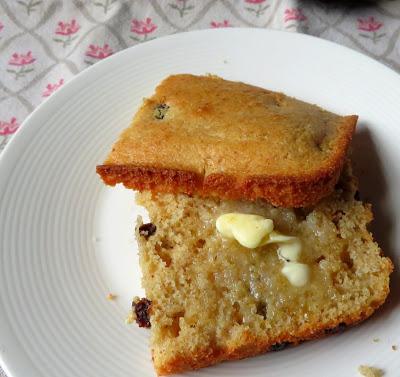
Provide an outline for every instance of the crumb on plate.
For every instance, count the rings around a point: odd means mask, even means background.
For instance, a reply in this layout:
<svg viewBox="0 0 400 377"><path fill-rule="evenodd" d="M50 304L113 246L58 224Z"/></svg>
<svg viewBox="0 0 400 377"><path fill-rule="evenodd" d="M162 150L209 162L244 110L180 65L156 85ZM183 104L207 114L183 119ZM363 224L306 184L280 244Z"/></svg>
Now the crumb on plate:
<svg viewBox="0 0 400 377"><path fill-rule="evenodd" d="M110 293L109 293L106 298L108 299L106 300L110 300L110 301L115 299L117 296L117 295Z"/></svg>
<svg viewBox="0 0 400 377"><path fill-rule="evenodd" d="M136 314L135 316L134 312L130 312L125 320L125 323L128 324L132 324L136 319Z"/></svg>
<svg viewBox="0 0 400 377"><path fill-rule="evenodd" d="M380 341L380 339L378 338L374 338L373 341L374 342L376 343Z"/></svg>
<svg viewBox="0 0 400 377"><path fill-rule="evenodd" d="M382 377L384 374L382 370L374 367L364 365L360 365L358 368L358 371L362 376L367 377Z"/></svg>
<svg viewBox="0 0 400 377"><path fill-rule="evenodd" d="M393 351L397 351L398 350L398 346L396 345L392 345L392 347L391 347Z"/></svg>

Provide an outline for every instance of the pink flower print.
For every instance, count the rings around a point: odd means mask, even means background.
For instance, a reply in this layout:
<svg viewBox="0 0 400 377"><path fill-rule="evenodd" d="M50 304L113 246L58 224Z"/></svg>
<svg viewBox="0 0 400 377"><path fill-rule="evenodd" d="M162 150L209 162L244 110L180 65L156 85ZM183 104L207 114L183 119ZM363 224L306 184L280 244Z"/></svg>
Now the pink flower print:
<svg viewBox="0 0 400 377"><path fill-rule="evenodd" d="M12 117L9 122L5 121L0 121L0 135L3 136L11 135L11 134L15 133L19 126L15 117Z"/></svg>
<svg viewBox="0 0 400 377"><path fill-rule="evenodd" d="M108 44L104 44L103 47L96 45L90 45L88 51L87 49L86 56L88 56L97 59L103 59L111 55L112 55L113 51L111 49Z"/></svg>
<svg viewBox="0 0 400 377"><path fill-rule="evenodd" d="M224 20L223 22L212 21L210 24L212 28L219 28L232 27L232 26L229 22L228 20Z"/></svg>
<svg viewBox="0 0 400 377"><path fill-rule="evenodd" d="M188 0L176 0L176 4L174 3L170 3L169 6L173 9L179 12L179 14L181 18L185 16L188 13L196 7L193 5L188 5Z"/></svg>
<svg viewBox="0 0 400 377"><path fill-rule="evenodd" d="M80 30L80 25L77 23L75 19L73 19L69 22L64 22L62 21L58 22L58 26L55 31L55 34L60 36L62 37L57 37L52 39L58 43L62 43L63 48L64 48L70 44L73 40L77 38L77 35L73 36Z"/></svg>
<svg viewBox="0 0 400 377"><path fill-rule="evenodd" d="M262 4L265 3L266 0L245 0L246 3L256 6L254 7L246 7L245 9L248 11L253 13L258 17L263 14L264 14L265 10L269 8L269 4L265 5Z"/></svg>
<svg viewBox="0 0 400 377"><path fill-rule="evenodd" d="M383 23L379 22L377 22L372 16L366 19L358 19L358 29L361 30L369 32L371 32L379 30L383 25Z"/></svg>
<svg viewBox="0 0 400 377"><path fill-rule="evenodd" d="M359 28L357 29L368 33L359 33L360 36L364 38L371 39L375 45L380 39L386 35L386 33L378 33L378 30L382 28L383 24L384 23L376 21L374 17L370 15L370 17L363 19L362 18L358 19L358 27Z"/></svg>
<svg viewBox="0 0 400 377"><path fill-rule="evenodd" d="M287 22L292 20L299 21L303 21L307 20L307 18L303 13L301 9L297 8L286 8L284 14L285 14L284 18L284 22Z"/></svg>
<svg viewBox="0 0 400 377"><path fill-rule="evenodd" d="M79 24L77 23L75 19L72 19L70 23L60 21L56 30L55 33L61 35L68 35L75 34L80 28Z"/></svg>
<svg viewBox="0 0 400 377"><path fill-rule="evenodd" d="M0 21L0 32L3 30L4 26Z"/></svg>
<svg viewBox="0 0 400 377"><path fill-rule="evenodd" d="M140 36L141 34L143 37L143 39L137 38L139 37L131 36L130 38L137 41L144 41L148 40L148 35L152 33L157 29L157 25L153 24L151 18L147 18L144 20L132 19L131 24L131 32L132 32Z"/></svg>
<svg viewBox="0 0 400 377"><path fill-rule="evenodd" d="M8 63L8 64L18 66L23 66L31 64L36 60L32 55L32 52L30 51L29 50L27 54L22 54L14 53Z"/></svg>
<svg viewBox="0 0 400 377"><path fill-rule="evenodd" d="M19 68L15 70L10 68L6 70L8 71L6 72L12 73L15 75L15 79L17 80L21 77L23 77L28 73L32 72L35 69L31 67L28 67L37 60L32 56L32 52L30 51L29 51L25 54L20 54L16 53L12 54L12 55L8 63L10 65L19 67Z"/></svg>
<svg viewBox="0 0 400 377"><path fill-rule="evenodd" d="M102 47L99 45L95 45L91 44L85 54L88 57L98 60L104 59L113 54L112 50L108 44L104 44ZM84 61L88 64L92 64L95 62L86 60Z"/></svg>
<svg viewBox="0 0 400 377"><path fill-rule="evenodd" d="M57 84L57 82L53 84L49 83L46 87L42 94L42 97L47 97L51 95L53 93L64 84L64 79L61 78L58 82Z"/></svg>
<svg viewBox="0 0 400 377"><path fill-rule="evenodd" d="M2 139L0 143L0 151L4 148L7 143L8 139L8 137L16 132L19 126L19 125L15 117L11 117L10 121L1 121L0 119L0 136L2 136Z"/></svg>

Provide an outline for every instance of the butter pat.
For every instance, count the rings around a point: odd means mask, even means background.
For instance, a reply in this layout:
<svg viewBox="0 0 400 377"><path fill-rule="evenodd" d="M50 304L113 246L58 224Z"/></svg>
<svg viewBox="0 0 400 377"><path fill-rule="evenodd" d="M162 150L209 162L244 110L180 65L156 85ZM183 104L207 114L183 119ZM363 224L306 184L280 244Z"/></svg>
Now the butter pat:
<svg viewBox="0 0 400 377"><path fill-rule="evenodd" d="M279 232L274 231L270 233L269 238L262 244L279 243L277 254L278 253L278 258L286 262L293 262L298 261L301 251L302 247L300 239L298 237L286 236L279 233Z"/></svg>
<svg viewBox="0 0 400 377"><path fill-rule="evenodd" d="M307 284L309 280L310 273L310 269L308 265L296 262L285 262L285 264L281 271L283 275L287 278L292 285L297 287L301 287Z"/></svg>
<svg viewBox="0 0 400 377"><path fill-rule="evenodd" d="M273 221L258 215L235 213L228 213L218 217L216 224L217 229L224 238L235 239L243 246L252 249L261 246L266 237L273 231Z"/></svg>
<svg viewBox="0 0 400 377"><path fill-rule="evenodd" d="M277 249L278 258L284 262L284 266L281 270L282 274L286 277L293 286L300 287L304 286L309 280L310 274L310 270L309 266L298 262L302 247L299 237L287 236L273 230L274 226L273 221L258 215L235 213L228 213L218 217L216 221L216 226L218 231L223 237L236 240L243 246L250 249L273 243L278 243L278 251Z"/></svg>
<svg viewBox="0 0 400 377"><path fill-rule="evenodd" d="M299 258L301 250L301 243L299 239L295 239L295 240L285 243L279 245L278 250L278 257L282 260L286 262L297 262Z"/></svg>

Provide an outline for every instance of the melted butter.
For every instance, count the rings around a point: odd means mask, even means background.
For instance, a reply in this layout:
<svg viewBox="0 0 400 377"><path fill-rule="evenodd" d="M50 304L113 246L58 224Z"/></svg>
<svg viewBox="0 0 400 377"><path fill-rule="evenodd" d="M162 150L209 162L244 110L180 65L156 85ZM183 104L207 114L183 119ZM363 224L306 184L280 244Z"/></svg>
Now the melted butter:
<svg viewBox="0 0 400 377"><path fill-rule="evenodd" d="M262 245L274 243L279 243L278 250L278 257L282 260L288 262L293 262L298 261L301 251L302 246L299 238L291 236L286 236L278 232L274 231L269 234L269 238L263 241Z"/></svg>
<svg viewBox="0 0 400 377"><path fill-rule="evenodd" d="M296 262L285 262L285 264L281 271L283 275L287 278L292 285L297 287L301 287L307 284L309 280L310 273L310 269L308 265Z"/></svg>
<svg viewBox="0 0 400 377"><path fill-rule="evenodd" d="M235 239L243 246L252 249L265 245L273 243L278 243L278 251L277 249L278 258L284 262L284 266L281 270L282 274L286 277L293 286L300 287L304 286L309 281L310 275L310 269L308 265L298 262L302 247L299 237L287 236L273 230L274 226L272 220L256 215L236 213L228 213L218 217L216 224L217 229L224 238Z"/></svg>
<svg viewBox="0 0 400 377"><path fill-rule="evenodd" d="M219 216L216 222L217 230L226 238L235 239L243 246L252 249L261 246L263 241L273 230L273 221L257 215L234 213L230 213Z"/></svg>

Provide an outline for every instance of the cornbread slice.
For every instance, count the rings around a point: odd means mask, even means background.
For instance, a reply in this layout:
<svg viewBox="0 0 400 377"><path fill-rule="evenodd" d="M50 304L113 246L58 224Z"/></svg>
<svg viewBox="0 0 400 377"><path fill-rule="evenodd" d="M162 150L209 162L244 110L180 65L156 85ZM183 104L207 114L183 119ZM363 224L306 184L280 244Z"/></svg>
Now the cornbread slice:
<svg viewBox="0 0 400 377"><path fill-rule="evenodd" d="M146 297L152 302L150 311L152 356L157 373L163 375L207 366L223 360L238 359L269 351L279 350L289 345L335 332L369 317L385 300L389 292L389 276L393 268L390 260L384 256L366 228L372 217L370 206L354 199L355 183L347 169L334 192L312 209L292 209L276 208L263 201L231 201L146 192L137 194L137 202L148 210L152 224L152 233L139 233L140 219L137 228L140 261ZM284 234L298 236L304 245L300 260L311 267L311 278L308 284L300 288L292 286L281 272L283 262L278 259L275 243L255 249L246 249L235 241L223 239L216 230L215 223L217 216L229 212L251 213L273 219L276 229Z"/></svg>
<svg viewBox="0 0 400 377"><path fill-rule="evenodd" d="M135 116L130 127L122 133L103 165L97 166L97 171L106 184L113 185L121 182L128 188L161 192L195 194L200 196L251 200L262 198L277 206L290 207L301 207L314 204L332 192L340 174L348 146L355 128L357 116L341 116L325 111L318 107L275 92L238 82L227 81L214 76L197 76L182 74L168 77L158 86L154 95L145 101Z"/></svg>

